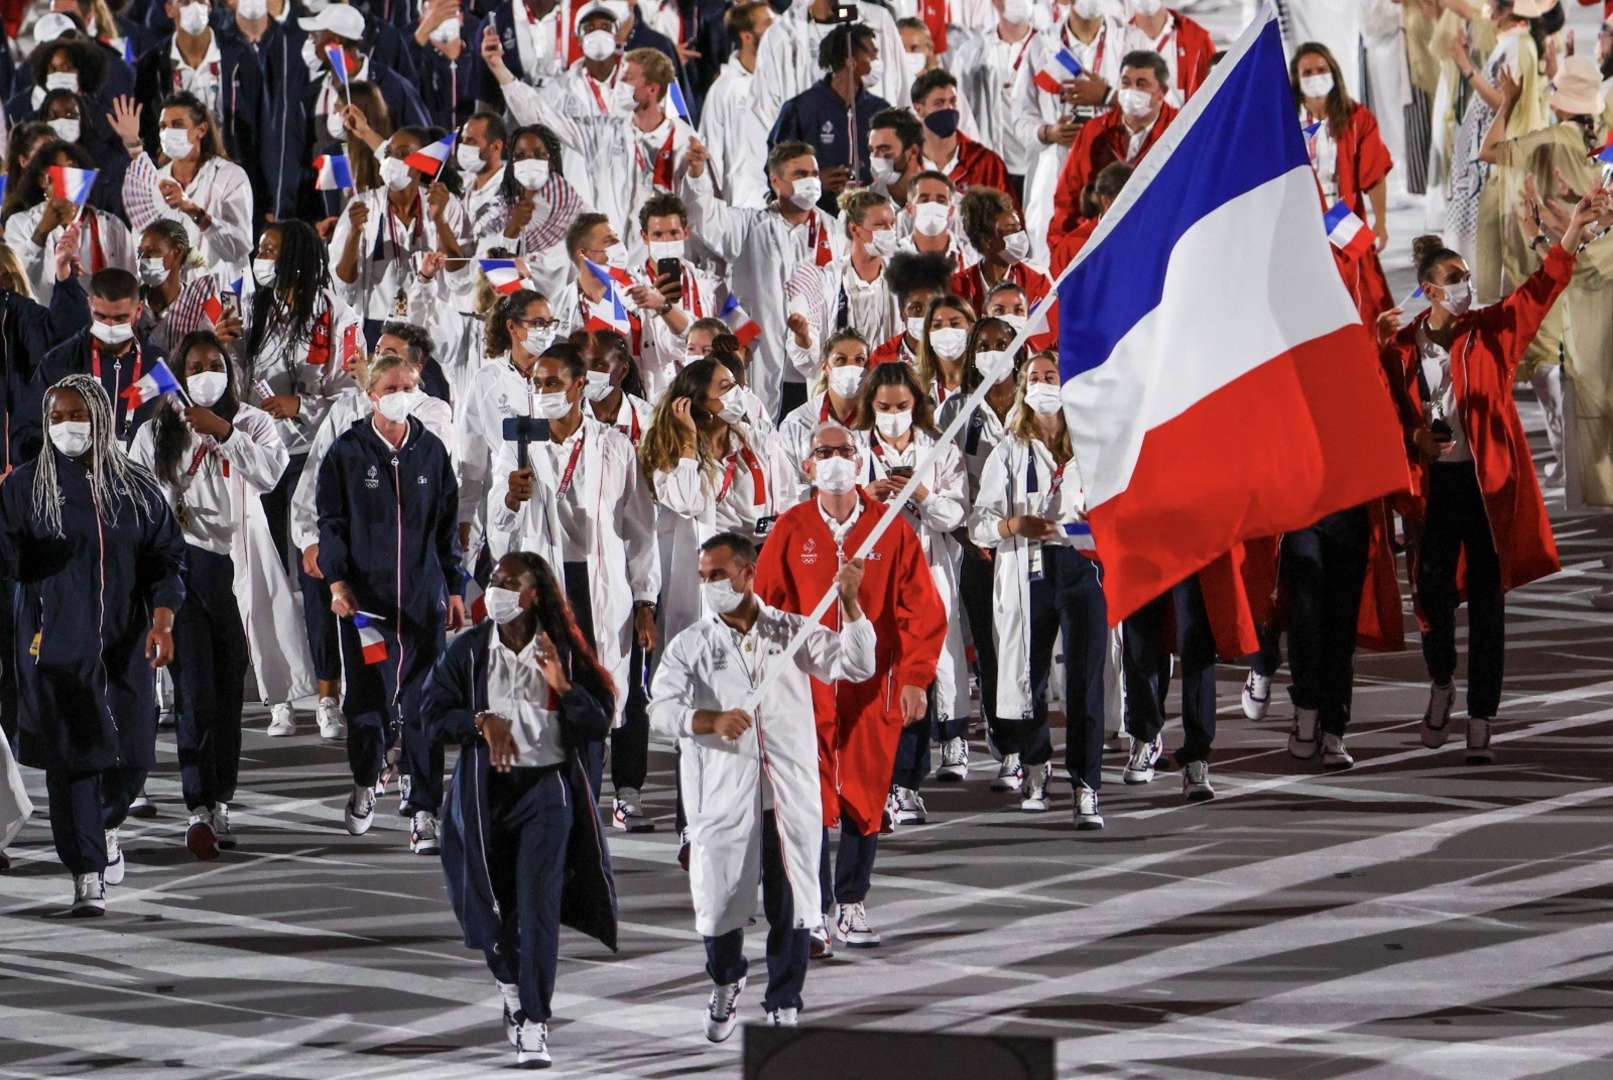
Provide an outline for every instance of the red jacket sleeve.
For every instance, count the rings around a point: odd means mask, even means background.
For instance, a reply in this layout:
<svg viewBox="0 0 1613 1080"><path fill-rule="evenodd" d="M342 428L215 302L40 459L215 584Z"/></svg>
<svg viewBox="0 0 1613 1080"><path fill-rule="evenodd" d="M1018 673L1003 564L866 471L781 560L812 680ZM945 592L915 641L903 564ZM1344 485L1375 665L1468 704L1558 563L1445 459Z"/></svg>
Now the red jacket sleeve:
<svg viewBox="0 0 1613 1080"><path fill-rule="evenodd" d="M1082 128L1070 150L1059 176L1054 195L1054 208L1047 237L1049 248L1056 247L1061 240L1075 230L1082 221L1081 195L1091 178L1091 160L1093 145L1100 128L1107 128L1100 117L1087 122Z"/></svg>
<svg viewBox="0 0 1613 1080"><path fill-rule="evenodd" d="M1385 179L1394 165L1388 149L1381 136L1379 125L1371 111L1364 106L1358 105L1352 115L1351 124L1356 142L1356 162L1357 184L1362 195Z"/></svg>
<svg viewBox="0 0 1613 1080"><path fill-rule="evenodd" d="M895 674L899 685L926 688L933 682L947 631L947 616L916 535L905 521L899 519L891 531L900 530L900 539L895 554L900 572L891 574L889 579L892 595L889 600L897 624L900 641L898 666Z"/></svg>
<svg viewBox="0 0 1613 1080"><path fill-rule="evenodd" d="M1182 50L1177 77L1183 91L1184 102L1206 81L1210 73L1215 52L1215 45L1209 33L1201 24L1177 12L1177 31Z"/></svg>

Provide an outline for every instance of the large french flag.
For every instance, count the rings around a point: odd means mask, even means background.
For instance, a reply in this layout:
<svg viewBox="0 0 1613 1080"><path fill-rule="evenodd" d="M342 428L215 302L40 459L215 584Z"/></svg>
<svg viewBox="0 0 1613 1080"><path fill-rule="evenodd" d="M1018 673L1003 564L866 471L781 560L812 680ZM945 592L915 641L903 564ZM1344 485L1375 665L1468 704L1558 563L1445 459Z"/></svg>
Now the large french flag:
<svg viewBox="0 0 1613 1080"><path fill-rule="evenodd" d="M1104 560L1109 618L1116 622L1241 543L1307 526L1326 515L1408 486L1402 435L1380 373L1375 346L1344 286L1324 230L1314 179L1293 110L1276 13L1268 5L1148 155L1058 285L1063 397L1093 539Z"/></svg>

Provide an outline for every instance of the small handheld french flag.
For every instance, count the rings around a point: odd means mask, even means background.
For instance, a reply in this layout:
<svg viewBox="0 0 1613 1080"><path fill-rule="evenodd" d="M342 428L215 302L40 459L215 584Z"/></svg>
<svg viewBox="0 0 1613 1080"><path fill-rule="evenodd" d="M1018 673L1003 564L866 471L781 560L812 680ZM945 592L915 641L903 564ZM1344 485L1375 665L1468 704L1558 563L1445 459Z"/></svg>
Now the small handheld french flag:
<svg viewBox="0 0 1613 1080"><path fill-rule="evenodd" d="M1080 63L1067 48L1059 48L1045 65L1036 72L1033 81L1037 87L1050 94L1058 94L1064 82L1080 77L1085 73Z"/></svg>
<svg viewBox="0 0 1613 1080"><path fill-rule="evenodd" d="M515 261L502 259L480 259L479 266L495 293L502 295L509 295L523 288L526 284Z"/></svg>
<svg viewBox="0 0 1613 1080"><path fill-rule="evenodd" d="M719 317L730 329L743 346L748 348L760 335L761 331L759 326L741 306L736 296L730 293L727 297L719 313Z"/></svg>
<svg viewBox="0 0 1613 1080"><path fill-rule="evenodd" d="M456 133L449 133L439 140L427 145L405 157L405 163L425 174L434 177L438 175L449 158L457 138Z"/></svg>
<svg viewBox="0 0 1613 1080"><path fill-rule="evenodd" d="M677 82L673 80L668 87L668 98L677 116L686 122L690 122L690 112L681 88Z"/></svg>
<svg viewBox="0 0 1613 1080"><path fill-rule="evenodd" d="M317 190L346 190L354 187L349 161L345 155L333 154L331 155L319 155L314 158L313 165L316 175L315 186Z"/></svg>
<svg viewBox="0 0 1613 1080"><path fill-rule="evenodd" d="M164 361L158 359L143 377L130 385L125 393L130 411L149 401L154 400L164 394L181 393L180 384Z"/></svg>
<svg viewBox="0 0 1613 1080"><path fill-rule="evenodd" d="M1608 143L1596 151L1592 152L1590 156L1595 160L1607 165L1613 165L1613 135L1610 135Z"/></svg>
<svg viewBox="0 0 1613 1080"><path fill-rule="evenodd" d="M611 313L608 321L595 313L594 305L590 305L586 326L589 329L611 329L625 336L629 335L631 327L625 308L615 287L615 279L612 271L585 258L584 262L589 271L605 286L605 292L601 302L608 302L611 306Z"/></svg>
<svg viewBox="0 0 1613 1080"><path fill-rule="evenodd" d="M69 200L77 207L82 208L88 198L98 173L96 169L80 169L72 167L52 165L48 169L48 181L53 196Z"/></svg>
<svg viewBox="0 0 1613 1080"><path fill-rule="evenodd" d="M384 622L384 618L358 610L353 617L353 622L359 638L363 661L368 666L384 661L389 654L383 634L370 623L375 622Z"/></svg>
<svg viewBox="0 0 1613 1080"><path fill-rule="evenodd" d="M1347 258L1353 261L1371 252L1374 244L1374 236L1362 219L1355 214L1345 202L1340 201L1324 214L1324 221L1329 239Z"/></svg>
<svg viewBox="0 0 1613 1080"><path fill-rule="evenodd" d="M1072 546L1078 550L1087 551L1095 551L1096 547L1089 524L1084 521L1062 523L1061 528L1065 536L1072 538L1073 542Z"/></svg>
<svg viewBox="0 0 1613 1080"><path fill-rule="evenodd" d="M345 48L338 44L333 44L326 47L325 53L333 73L341 85L345 87L349 85L350 72Z"/></svg>

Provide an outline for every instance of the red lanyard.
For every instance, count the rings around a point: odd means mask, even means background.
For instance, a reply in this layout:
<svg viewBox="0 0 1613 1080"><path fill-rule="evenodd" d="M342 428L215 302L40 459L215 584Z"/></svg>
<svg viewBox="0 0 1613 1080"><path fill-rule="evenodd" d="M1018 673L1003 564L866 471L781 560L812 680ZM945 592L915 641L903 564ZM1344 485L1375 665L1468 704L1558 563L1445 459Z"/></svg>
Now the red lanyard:
<svg viewBox="0 0 1613 1080"><path fill-rule="evenodd" d="M1100 26L1095 52L1087 74L1097 77L1101 77L1100 73L1107 41L1107 24ZM1069 33L1067 21L1062 29L1061 36L1065 44L1070 47L1072 51L1078 51L1086 46Z"/></svg>
<svg viewBox="0 0 1613 1080"><path fill-rule="evenodd" d="M619 431L628 436L635 447L639 445L641 434L639 418L636 411L632 406L630 401L624 393L621 407L629 413L630 425L617 425Z"/></svg>
<svg viewBox="0 0 1613 1080"><path fill-rule="evenodd" d="M91 335L91 361L92 375L98 379L102 376L102 368L99 341ZM131 385L142 377L142 362L140 348L137 341L134 348L134 357L129 381Z"/></svg>
<svg viewBox="0 0 1613 1080"><path fill-rule="evenodd" d="M218 449L218 445L212 436L205 436L198 445L186 474L187 481L194 477L209 454L215 453ZM228 459L220 456L220 460L222 475L227 479L230 474Z"/></svg>
<svg viewBox="0 0 1613 1080"><path fill-rule="evenodd" d="M1061 487L1066 465L1061 463L1056 469L1043 506L1044 511L1052 511L1056 512L1058 495Z"/></svg>
<svg viewBox="0 0 1613 1080"><path fill-rule="evenodd" d="M754 490L753 505L763 506L766 499L764 476L757 458L748 446L742 446L738 453L730 455L725 464L722 486L716 498L719 502L726 498L730 490L741 458L751 474Z"/></svg>
<svg viewBox="0 0 1613 1080"><path fill-rule="evenodd" d="M646 161L642 147L642 140L635 138L634 143L635 159L640 171L650 174L652 185L669 192L673 187L675 158L674 145L677 128L673 125L662 148L656 154L653 164Z"/></svg>
<svg viewBox="0 0 1613 1080"><path fill-rule="evenodd" d="M1011 66L1011 70L1016 73L1022 65L1031 43L1038 35L1033 31L1027 33L1023 44L1020 48L1017 56L1014 60Z"/></svg>
<svg viewBox="0 0 1613 1080"><path fill-rule="evenodd" d="M602 113L609 113L609 107L599 89L599 83L584 70L582 74L585 82L591 90L597 105ZM608 84L613 89L620 70L620 62L613 72Z"/></svg>
<svg viewBox="0 0 1613 1080"><path fill-rule="evenodd" d="M395 212L387 199L386 206L386 220L389 242L392 249L390 257L396 259L400 252L396 228L397 222ZM408 229L411 240L417 236L424 240L424 222L425 214L424 199L423 195L418 197L419 201L413 223ZM412 246L408 249L403 249L404 254L412 253Z"/></svg>
<svg viewBox="0 0 1613 1080"><path fill-rule="evenodd" d="M583 449L586 435L585 431L579 433L577 441L573 448L567 465L556 489L556 498L565 496L569 490Z"/></svg>
<svg viewBox="0 0 1613 1080"><path fill-rule="evenodd" d="M826 266L831 262L833 257L828 243L827 229L821 225L815 211L809 210L808 225L808 244L813 252L816 265L820 267Z"/></svg>

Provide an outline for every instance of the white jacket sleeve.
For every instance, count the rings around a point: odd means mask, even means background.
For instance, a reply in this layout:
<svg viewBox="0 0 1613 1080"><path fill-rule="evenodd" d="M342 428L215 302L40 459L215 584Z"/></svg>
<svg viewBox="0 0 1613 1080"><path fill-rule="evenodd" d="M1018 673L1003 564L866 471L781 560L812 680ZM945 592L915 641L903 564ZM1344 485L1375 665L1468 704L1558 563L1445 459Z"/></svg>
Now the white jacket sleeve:
<svg viewBox="0 0 1613 1080"><path fill-rule="evenodd" d="M1052 97L1038 88L1034 82L1034 76L1043 61L1043 51L1037 43L1032 43L1015 77L1009 100L1010 123L1014 126L1028 154L1034 156L1045 147L1039 136L1040 127L1049 122L1043 99Z"/></svg>
<svg viewBox="0 0 1613 1080"><path fill-rule="evenodd" d="M690 235L697 236L717 256L727 262L733 262L743 254L754 217L752 212L734 208L715 194L709 171L698 177L685 175L680 186L689 213Z"/></svg>
<svg viewBox="0 0 1613 1080"><path fill-rule="evenodd" d="M656 498L662 507L680 516L698 521L710 515L713 509L712 493L704 482L697 460L690 458L681 458L672 470L658 470L654 476Z"/></svg>
<svg viewBox="0 0 1613 1080"><path fill-rule="evenodd" d="M623 435L617 440L623 449L618 467L625 470L623 498L618 510L627 564L629 582L635 603L656 603L661 590L662 576L656 526L656 508L629 440Z"/></svg>
<svg viewBox="0 0 1613 1080"><path fill-rule="evenodd" d="M206 263L241 269L249 264L253 247L252 233L253 199L250 182L245 171L238 166L219 168L206 211L212 219L211 226L200 235L200 249Z"/></svg>
<svg viewBox="0 0 1613 1080"><path fill-rule="evenodd" d="M964 524L969 505L967 479L960 452L955 442L949 442L942 445L933 469L933 482L929 487L928 495L918 506L920 520L927 529L940 534L948 534Z"/></svg>
<svg viewBox="0 0 1613 1080"><path fill-rule="evenodd" d="M654 675L648 709L648 720L651 730L668 739L693 738L692 722L695 710L694 675L688 649L698 639L697 635L685 632L674 638L661 655Z"/></svg>
<svg viewBox="0 0 1613 1080"><path fill-rule="evenodd" d="M293 491L289 514L289 532L294 547L301 552L318 542L318 533L316 496L317 478L324 457L339 434L339 427L345 428L341 418L346 408L327 411L323 420L311 441L304 468Z"/></svg>
<svg viewBox="0 0 1613 1080"><path fill-rule="evenodd" d="M260 495L268 493L276 487L289 462L289 453L272 419L266 414L254 409L247 413L244 408L236 417L230 435L219 444L220 451L233 469L239 473L248 488Z"/></svg>
<svg viewBox="0 0 1613 1080"><path fill-rule="evenodd" d="M871 678L875 672L877 635L870 620L865 616L845 624L838 633L827 627L815 627L798 654L798 664L808 674L824 682L845 681L851 683L859 683Z"/></svg>
<svg viewBox="0 0 1613 1080"><path fill-rule="evenodd" d="M968 520L970 539L979 547L994 549L1005 540L998 531L999 523L1011 516L1011 478L1007 467L1013 440L1006 438L992 451L983 468L978 496Z"/></svg>

